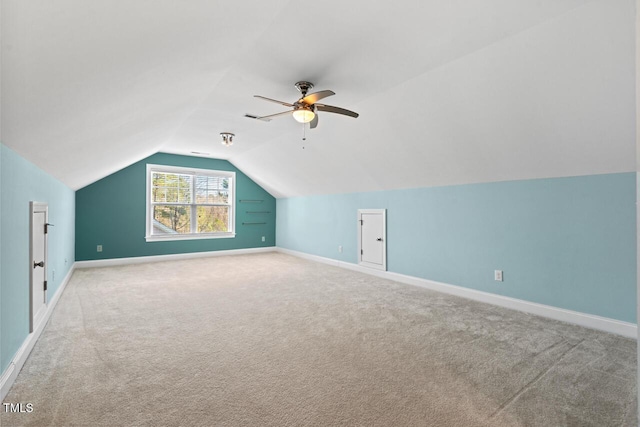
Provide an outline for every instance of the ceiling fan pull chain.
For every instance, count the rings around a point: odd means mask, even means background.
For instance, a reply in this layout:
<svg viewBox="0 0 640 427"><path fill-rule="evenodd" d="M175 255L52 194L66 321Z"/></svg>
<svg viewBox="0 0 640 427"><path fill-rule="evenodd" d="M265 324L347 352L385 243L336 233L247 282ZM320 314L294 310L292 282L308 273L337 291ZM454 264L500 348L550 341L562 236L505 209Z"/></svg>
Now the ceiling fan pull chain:
<svg viewBox="0 0 640 427"><path fill-rule="evenodd" d="M302 141L306 141L306 124L304 123L302 123L303 130L303 134ZM305 149L304 142L302 148L303 149Z"/></svg>

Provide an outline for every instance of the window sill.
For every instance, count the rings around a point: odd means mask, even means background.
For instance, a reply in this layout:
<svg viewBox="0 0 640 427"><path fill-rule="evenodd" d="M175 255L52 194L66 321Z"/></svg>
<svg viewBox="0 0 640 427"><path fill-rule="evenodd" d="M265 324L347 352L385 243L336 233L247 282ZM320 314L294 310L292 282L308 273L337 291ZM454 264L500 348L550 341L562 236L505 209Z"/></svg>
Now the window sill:
<svg viewBox="0 0 640 427"><path fill-rule="evenodd" d="M216 239L225 238L235 238L236 234L234 233L217 233L215 234L182 234L178 235L156 236L145 236L146 242L160 242L188 240Z"/></svg>

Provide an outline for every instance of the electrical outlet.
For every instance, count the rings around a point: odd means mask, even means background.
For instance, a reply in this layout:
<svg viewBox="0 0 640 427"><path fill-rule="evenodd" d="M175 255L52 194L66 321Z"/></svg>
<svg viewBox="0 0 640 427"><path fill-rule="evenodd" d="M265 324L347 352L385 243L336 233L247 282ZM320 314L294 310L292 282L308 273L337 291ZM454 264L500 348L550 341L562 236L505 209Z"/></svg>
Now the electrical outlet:
<svg viewBox="0 0 640 427"><path fill-rule="evenodd" d="M494 280L497 281L503 281L503 271L501 270L495 270L494 273Z"/></svg>
<svg viewBox="0 0 640 427"><path fill-rule="evenodd" d="M265 236L262 236L261 240L263 241L261 242L265 242Z"/></svg>
<svg viewBox="0 0 640 427"><path fill-rule="evenodd" d="M102 245L97 245L97 252L102 252L103 248Z"/></svg>
<svg viewBox="0 0 640 427"><path fill-rule="evenodd" d="M340 245L338 247L338 252L341 253L343 252L343 247L344 246Z"/></svg>

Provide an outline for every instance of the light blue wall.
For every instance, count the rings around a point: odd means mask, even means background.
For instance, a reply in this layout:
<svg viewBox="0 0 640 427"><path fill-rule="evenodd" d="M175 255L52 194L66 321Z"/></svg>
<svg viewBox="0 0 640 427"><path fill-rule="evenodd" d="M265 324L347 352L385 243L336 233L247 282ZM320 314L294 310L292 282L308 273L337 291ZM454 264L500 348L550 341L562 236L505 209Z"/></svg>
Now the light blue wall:
<svg viewBox="0 0 640 427"><path fill-rule="evenodd" d="M276 199L227 161L205 158L158 153L134 164L79 190L76 193L76 260L91 260L224 250L273 246L275 242ZM146 194L146 167L147 163L154 164L231 171L236 172L236 238L229 238L145 242ZM264 201L261 203L237 203L244 199ZM97 245L102 245L103 251L99 253L96 250ZM264 222L264 224L244 225L242 224ZM270 212L263 214L256 214L250 212ZM265 243L260 239L265 235Z"/></svg>
<svg viewBox="0 0 640 427"><path fill-rule="evenodd" d="M302 197L277 200L277 246L352 263L357 263L357 209L387 208L388 270L399 273L548 305L630 322L636 322L636 242L635 173L547 179L336 195ZM493 281L494 269L504 270L504 282ZM338 253L338 244L344 247L344 253Z"/></svg>
<svg viewBox="0 0 640 427"><path fill-rule="evenodd" d="M50 230L48 238L48 268L49 300L57 292L61 283L74 262L74 250L75 192L5 146L0 144L0 183L1 187L0 220L0 319L0 372L5 370L29 333L29 233L30 201L47 202L49 207L49 222L55 225Z"/></svg>

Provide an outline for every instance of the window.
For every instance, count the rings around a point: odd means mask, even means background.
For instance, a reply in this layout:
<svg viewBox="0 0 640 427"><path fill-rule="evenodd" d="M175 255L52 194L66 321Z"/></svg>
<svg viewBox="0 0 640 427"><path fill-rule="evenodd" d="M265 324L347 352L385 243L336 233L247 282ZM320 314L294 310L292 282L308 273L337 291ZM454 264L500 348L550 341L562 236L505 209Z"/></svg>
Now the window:
<svg viewBox="0 0 640 427"><path fill-rule="evenodd" d="M235 237L234 222L235 172L185 168L147 164L146 241Z"/></svg>

